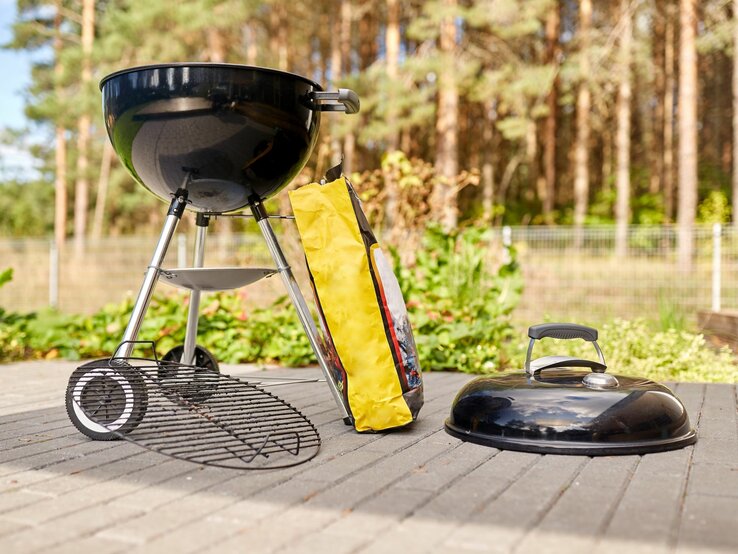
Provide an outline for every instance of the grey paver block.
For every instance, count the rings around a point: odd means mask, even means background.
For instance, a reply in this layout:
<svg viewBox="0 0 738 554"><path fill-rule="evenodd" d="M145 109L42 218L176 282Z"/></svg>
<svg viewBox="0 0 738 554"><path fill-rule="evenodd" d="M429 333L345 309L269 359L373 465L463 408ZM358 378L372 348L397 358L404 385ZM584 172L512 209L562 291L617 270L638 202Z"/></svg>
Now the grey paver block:
<svg viewBox="0 0 738 554"><path fill-rule="evenodd" d="M31 492L22 490L16 490L14 491L6 492L0 495L0 516L4 517L7 514L15 510L22 509L27 506L35 504L44 500L46 496Z"/></svg>
<svg viewBox="0 0 738 554"><path fill-rule="evenodd" d="M738 443L737 441L700 437L694 447L694 457L693 459L695 463L720 463L734 467L736 460L738 460Z"/></svg>
<svg viewBox="0 0 738 554"><path fill-rule="evenodd" d="M497 450L470 443L460 443L453 449L416 468L394 486L401 488L416 489L437 492L451 481L462 476L492 456Z"/></svg>
<svg viewBox="0 0 738 554"><path fill-rule="evenodd" d="M730 465L715 463L694 463L691 468L689 479L688 494L704 494L720 496L729 496L738 498L738 458L736 458L734 464ZM738 524L738 513L735 520Z"/></svg>
<svg viewBox="0 0 738 554"><path fill-rule="evenodd" d="M133 450L128 448L107 450L94 457L90 456L85 465L77 464L66 473L61 473L50 478L26 487L25 490L38 492L54 496L60 496L87 486L94 486L106 481L121 478L131 473L160 464L162 460L160 455L140 450L132 445L127 446L133 446Z"/></svg>
<svg viewBox="0 0 738 554"><path fill-rule="evenodd" d="M28 527L28 525L24 524L3 519L0 518L0 546L2 546L2 541L1 537L8 534L20 531Z"/></svg>
<svg viewBox="0 0 738 554"><path fill-rule="evenodd" d="M559 456L544 456L518 480L471 518L469 522L460 526L439 548L477 550L492 552L508 552L513 549L526 533L530 529L548 512L587 462L588 458Z"/></svg>
<svg viewBox="0 0 738 554"><path fill-rule="evenodd" d="M161 467L152 467L141 474L142 478L154 481L159 486L153 487L139 487L131 493L118 496L111 502L115 505L137 507L144 506L148 510L152 510L159 506L163 506L188 496L215 484L234 478L233 472L213 468L206 468L176 460L171 460L167 471L162 471Z"/></svg>
<svg viewBox="0 0 738 554"><path fill-rule="evenodd" d="M114 508L108 505L96 505L56 519L52 525L45 526L43 532L39 532L38 528L32 527L8 535L2 538L3 554L30 554L36 552L44 552L57 545L86 537L115 522L139 514L140 510L118 507Z"/></svg>
<svg viewBox="0 0 738 554"><path fill-rule="evenodd" d="M204 494L191 495L164 506L160 506L154 518L148 511L140 515L114 524L97 534L103 538L140 543L144 543L156 537L181 527L185 527L189 522L194 521L226 505L233 503L232 499L220 496Z"/></svg>
<svg viewBox="0 0 738 554"><path fill-rule="evenodd" d="M454 519L438 520L419 517L413 517L392 527L389 532L384 532L376 537L374 541L364 545L357 551L363 554L385 554L389 552L400 552L404 554L417 554L429 552L451 534L459 523Z"/></svg>
<svg viewBox="0 0 738 554"><path fill-rule="evenodd" d="M530 466L540 460L541 456L534 454L510 451L501 451L492 458L461 477L455 482L454 486L443 491L419 509L415 515L425 518L430 518L443 521L448 519L451 513L456 521L465 521L473 514L480 511L492 499L499 495L513 483L520 479Z"/></svg>
<svg viewBox="0 0 738 554"><path fill-rule="evenodd" d="M695 494L686 497L679 533L678 545L679 550L686 551L699 548L708 548L730 552L738 552L738 497L720 497Z"/></svg>
<svg viewBox="0 0 738 554"><path fill-rule="evenodd" d="M637 457L629 456L612 459L595 458L587 464L535 528L531 530L516 550L522 553L567 551L587 553L593 550L599 534L608 522L608 518L619 501L623 490L630 479L631 474L638 461Z"/></svg>
<svg viewBox="0 0 738 554"><path fill-rule="evenodd" d="M84 440L85 441L66 446L62 449L53 449L40 453L13 460L0 465L0 479L12 475L29 470L37 470L66 462L73 462L89 454L106 450L109 446L96 441Z"/></svg>
<svg viewBox="0 0 738 554"><path fill-rule="evenodd" d="M130 550L130 544L94 536L80 538L60 543L52 547L44 548L43 554L115 554L125 552Z"/></svg>
<svg viewBox="0 0 738 554"><path fill-rule="evenodd" d="M384 453L364 448L358 448L354 450L346 452L343 450L324 463L311 467L300 476L303 478L328 482L334 482L341 479L354 472L377 461L383 457ZM366 438L362 437L366 443Z"/></svg>
<svg viewBox="0 0 738 554"><path fill-rule="evenodd" d="M675 451L643 456L615 511L603 535L604 540L623 540L631 542L641 541L645 543L650 543L658 548L670 546L675 538L676 531L675 527L679 512L690 460L690 448Z"/></svg>

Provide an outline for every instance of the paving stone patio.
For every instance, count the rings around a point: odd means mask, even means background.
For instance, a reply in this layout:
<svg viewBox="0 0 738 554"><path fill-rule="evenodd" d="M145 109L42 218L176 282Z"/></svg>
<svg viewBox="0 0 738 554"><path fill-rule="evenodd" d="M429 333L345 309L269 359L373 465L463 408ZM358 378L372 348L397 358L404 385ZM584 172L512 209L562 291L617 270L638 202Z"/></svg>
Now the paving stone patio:
<svg viewBox="0 0 738 554"><path fill-rule="evenodd" d="M324 446L313 461L288 469L255 472L203 467L150 452L124 441L94 442L79 434L68 421L63 404L65 382L76 364L68 362L31 362L0 366L0 550L1 554L156 552L240 553L285 552L293 553L538 552L738 552L738 434L735 385L675 384L700 434L696 446L654 455L593 458L539 455L498 450L462 442L446 434L441 427L456 391L471 377L462 374L426 373L426 404L413 427L389 434L358 434L342 424L325 384L287 385L274 390L309 417L320 431ZM251 366L228 366L223 372L250 377L262 374ZM317 369L288 370L291 376L315 376ZM284 375L286 370L271 369L267 375Z"/></svg>

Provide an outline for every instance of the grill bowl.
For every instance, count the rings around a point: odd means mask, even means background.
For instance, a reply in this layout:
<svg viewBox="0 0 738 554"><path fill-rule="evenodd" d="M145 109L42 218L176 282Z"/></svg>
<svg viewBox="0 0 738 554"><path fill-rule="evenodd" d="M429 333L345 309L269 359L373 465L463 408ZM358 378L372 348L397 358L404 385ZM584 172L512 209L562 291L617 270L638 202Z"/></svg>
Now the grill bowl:
<svg viewBox="0 0 738 554"><path fill-rule="evenodd" d="M296 176L308 160L316 141L320 120L320 113L311 98L313 92L322 90L319 84L298 75L264 68L227 64L184 63L135 67L108 75L101 81L104 121L114 150L135 179L155 195L168 203L177 189L184 188L188 191L189 208L196 211L221 213L244 208L250 201L263 200L276 194Z"/></svg>

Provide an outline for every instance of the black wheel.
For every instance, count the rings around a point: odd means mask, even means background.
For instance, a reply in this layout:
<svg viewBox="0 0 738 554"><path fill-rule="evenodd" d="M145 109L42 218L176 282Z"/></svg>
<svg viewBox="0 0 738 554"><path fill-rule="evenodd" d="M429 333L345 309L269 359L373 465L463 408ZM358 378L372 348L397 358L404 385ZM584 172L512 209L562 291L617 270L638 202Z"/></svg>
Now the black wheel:
<svg viewBox="0 0 738 554"><path fill-rule="evenodd" d="M179 367L184 351L184 345L178 345L171 349L161 358L162 364L158 371L158 377L162 386L166 389L176 392L187 400L194 402L204 402L216 391L218 383L219 366L214 356L205 348L199 345L195 346L194 373L189 366Z"/></svg>
<svg viewBox="0 0 738 554"><path fill-rule="evenodd" d="M88 363L75 370L70 377L66 392L66 407L69 418L78 430L94 440L115 440L135 429L143 418L147 410L148 400L145 382L139 371L122 361L114 361L112 368L109 358Z"/></svg>

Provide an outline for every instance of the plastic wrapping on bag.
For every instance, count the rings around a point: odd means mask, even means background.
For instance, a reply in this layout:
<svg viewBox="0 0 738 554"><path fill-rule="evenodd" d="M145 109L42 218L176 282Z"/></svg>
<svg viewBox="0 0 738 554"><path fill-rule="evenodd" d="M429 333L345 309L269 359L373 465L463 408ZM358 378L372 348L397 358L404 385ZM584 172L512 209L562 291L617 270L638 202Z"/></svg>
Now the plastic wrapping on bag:
<svg viewBox="0 0 738 554"><path fill-rule="evenodd" d="M340 388L347 402L356 431L377 431L406 425L416 418L423 403L423 386L416 347L405 304L389 258L385 255L371 230L353 188L343 176L325 185L311 184L289 193L302 243L325 335L325 346Z"/></svg>

